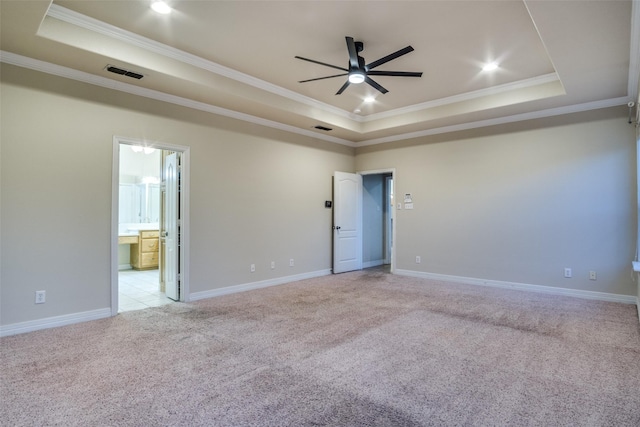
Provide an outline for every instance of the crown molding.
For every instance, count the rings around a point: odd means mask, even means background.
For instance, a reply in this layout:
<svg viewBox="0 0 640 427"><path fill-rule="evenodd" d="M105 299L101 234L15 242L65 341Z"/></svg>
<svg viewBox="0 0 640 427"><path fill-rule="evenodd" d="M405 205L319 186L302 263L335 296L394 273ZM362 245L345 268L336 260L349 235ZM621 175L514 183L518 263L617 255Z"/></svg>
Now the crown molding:
<svg viewBox="0 0 640 427"><path fill-rule="evenodd" d="M493 95L543 84L559 80L558 74L554 73L461 94L374 114L363 116L335 107L265 81L221 65L186 52L95 19L52 3L46 15L72 25L92 31L128 44L199 68L277 95L308 106L360 123L395 117L405 114Z"/></svg>
<svg viewBox="0 0 640 427"><path fill-rule="evenodd" d="M92 31L137 47L202 69L237 81L251 86L336 115L353 120L353 115L349 112L273 84L186 52L95 19L55 4L51 4L46 16Z"/></svg>
<svg viewBox="0 0 640 427"><path fill-rule="evenodd" d="M363 117L363 122L369 122L415 112L471 100L512 91L540 85L561 80L555 72L544 75L491 87L486 89L482 89L448 97L425 102L380 113L376 113Z"/></svg>
<svg viewBox="0 0 640 427"><path fill-rule="evenodd" d="M227 117L292 133L351 147L359 147L380 144L433 135L522 121L624 105L628 102L628 97L622 97L555 108L479 121L464 123L414 132L394 135L387 137L366 140L355 142L296 127L204 103L114 80L35 59L4 51L0 51L0 62L70 79L131 94Z"/></svg>
<svg viewBox="0 0 640 427"><path fill-rule="evenodd" d="M0 62L17 66L98 86L173 104L235 119L260 125L317 139L352 147L356 146L352 141L321 134L308 130L239 112L165 93L114 80L54 64L4 51L0 51Z"/></svg>
<svg viewBox="0 0 640 427"><path fill-rule="evenodd" d="M628 102L628 96L610 99L548 109L484 120L459 124L420 131L361 141L356 144L359 147L379 144L434 135L491 126L529 120L568 114L624 105Z"/></svg>

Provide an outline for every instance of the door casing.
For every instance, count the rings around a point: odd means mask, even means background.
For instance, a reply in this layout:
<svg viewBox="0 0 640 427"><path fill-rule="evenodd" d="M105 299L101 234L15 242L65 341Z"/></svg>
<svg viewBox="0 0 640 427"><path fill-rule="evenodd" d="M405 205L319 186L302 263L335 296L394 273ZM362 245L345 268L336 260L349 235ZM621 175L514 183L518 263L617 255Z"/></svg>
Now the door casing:
<svg viewBox="0 0 640 427"><path fill-rule="evenodd" d="M396 225L397 221L396 208L395 202L391 207L390 213L393 220L390 228L391 236L387 236L391 241L390 271L392 274L395 270L396 260L396 249L397 245L396 238ZM369 170L356 172L361 175L374 175L391 174L391 180L393 187L393 194L396 195L396 179L395 175L396 171L394 167L389 169ZM388 195L388 191L385 184L385 200L387 200Z"/></svg>
<svg viewBox="0 0 640 427"><path fill-rule="evenodd" d="M181 293L180 301L190 301L189 284L189 254L190 218L189 211L190 183L189 179L190 173L190 147L120 136L113 136L112 184L111 223L111 255L110 259L111 283L111 315L115 316L118 312L118 242L119 204L119 181L120 161L119 150L121 145L138 145L167 150L181 152L181 191L179 208L181 212L181 240L179 248Z"/></svg>
<svg viewBox="0 0 640 427"><path fill-rule="evenodd" d="M397 245L396 238L396 223L397 225L396 206L394 202L389 209L389 213L393 220L390 227L390 235L385 235L386 239L391 241L390 268L390 272L394 274L396 262L396 249ZM395 168L390 168L388 169L384 169L361 171L355 173L362 176L369 175L390 175L393 190L393 194L396 194L396 172ZM335 253L336 249L335 246L336 230L334 229L333 234L334 242L332 246L333 254L333 264L334 274L336 264ZM388 201L388 197L391 189L387 187L385 182L385 201ZM360 216L362 217L363 213L362 208L362 200L359 200L360 208ZM360 250L360 269L362 264L362 250ZM334 210L336 207L335 202L336 202L334 194ZM362 191L359 197L363 197ZM334 227L337 225L334 222ZM386 224L384 229L387 229Z"/></svg>

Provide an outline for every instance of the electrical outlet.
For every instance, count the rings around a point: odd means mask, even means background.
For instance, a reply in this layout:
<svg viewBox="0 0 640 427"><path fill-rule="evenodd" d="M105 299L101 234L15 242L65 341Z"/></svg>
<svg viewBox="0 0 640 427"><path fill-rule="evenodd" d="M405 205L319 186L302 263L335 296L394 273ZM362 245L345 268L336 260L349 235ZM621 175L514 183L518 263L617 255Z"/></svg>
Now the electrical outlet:
<svg viewBox="0 0 640 427"><path fill-rule="evenodd" d="M294 260L293 258L289 260L289 266L292 267L294 266Z"/></svg>
<svg viewBox="0 0 640 427"><path fill-rule="evenodd" d="M250 270L252 273L255 272L256 269L255 264L251 264L250 266Z"/></svg>
<svg viewBox="0 0 640 427"><path fill-rule="evenodd" d="M564 268L564 277L567 278L571 278L572 276L572 269L570 268Z"/></svg>
<svg viewBox="0 0 640 427"><path fill-rule="evenodd" d="M421 256L416 256L415 258L415 262L418 264L422 263L421 262Z"/></svg>
<svg viewBox="0 0 640 427"><path fill-rule="evenodd" d="M271 268L272 270L275 269L275 261L271 261Z"/></svg>
<svg viewBox="0 0 640 427"><path fill-rule="evenodd" d="M597 275L596 271L590 271L589 274L589 279L592 280L597 280Z"/></svg>
<svg viewBox="0 0 640 427"><path fill-rule="evenodd" d="M42 290L40 291L36 291L35 294L35 303L37 304L41 304L45 303L46 299L46 291Z"/></svg>

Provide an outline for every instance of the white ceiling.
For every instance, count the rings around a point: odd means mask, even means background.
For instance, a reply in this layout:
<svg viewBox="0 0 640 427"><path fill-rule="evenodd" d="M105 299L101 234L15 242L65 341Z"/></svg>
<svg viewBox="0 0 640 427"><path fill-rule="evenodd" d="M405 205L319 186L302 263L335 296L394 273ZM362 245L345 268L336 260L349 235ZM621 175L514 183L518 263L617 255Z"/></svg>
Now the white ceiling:
<svg viewBox="0 0 640 427"><path fill-rule="evenodd" d="M429 134L623 104L637 99L640 49L640 5L635 1L615 0L593 1L536 0L470 1L168 1L174 12L162 16L149 9L150 0L107 1L103 0L66 1L2 0L0 4L1 61L138 94L353 146L360 146ZM422 71L422 78L373 77L390 92L383 95L367 84L351 85L340 95L334 95L346 80L346 76L304 83L298 81L341 73L337 70L294 58L298 55L348 69L346 35L364 43L362 55L368 63L410 45L416 50L381 66L377 70ZM105 71L107 63L145 75L140 81ZM492 73L480 70L486 61L497 61L500 67ZM316 124L334 129L329 132L315 130ZM366 96L375 96L375 102L368 104L363 101Z"/></svg>

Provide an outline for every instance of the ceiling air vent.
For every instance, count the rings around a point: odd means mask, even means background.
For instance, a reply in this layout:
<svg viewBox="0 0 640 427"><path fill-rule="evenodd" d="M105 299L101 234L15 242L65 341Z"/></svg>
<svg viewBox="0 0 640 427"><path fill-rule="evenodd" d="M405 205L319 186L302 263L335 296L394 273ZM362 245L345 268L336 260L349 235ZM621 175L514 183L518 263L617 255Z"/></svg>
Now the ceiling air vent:
<svg viewBox="0 0 640 427"><path fill-rule="evenodd" d="M316 129L326 131L330 131L334 129L330 128L324 126L318 125L314 127Z"/></svg>
<svg viewBox="0 0 640 427"><path fill-rule="evenodd" d="M108 71L116 74L123 75L133 78L140 80L143 76L142 74L127 70L117 67L110 65L108 65L104 68Z"/></svg>

